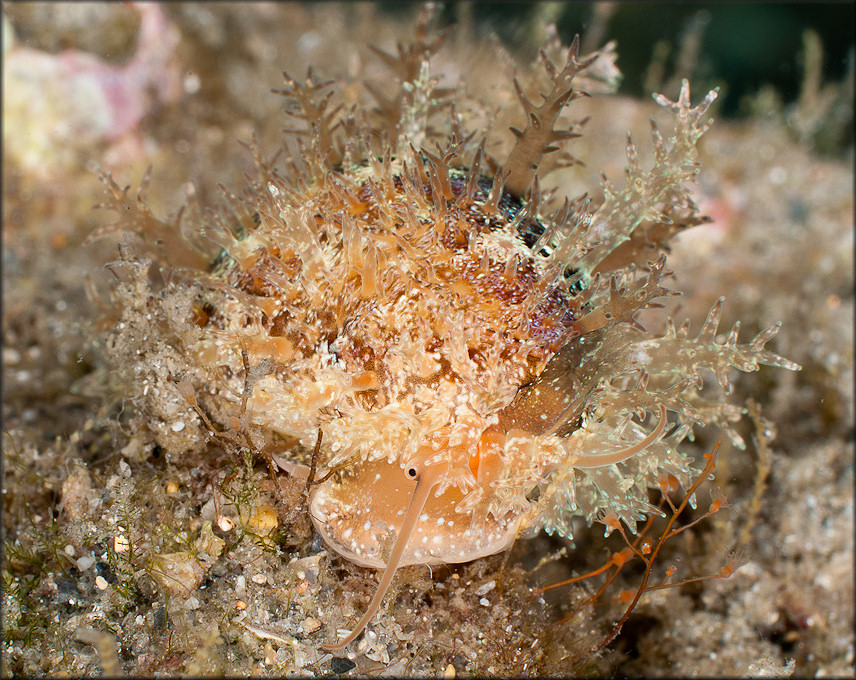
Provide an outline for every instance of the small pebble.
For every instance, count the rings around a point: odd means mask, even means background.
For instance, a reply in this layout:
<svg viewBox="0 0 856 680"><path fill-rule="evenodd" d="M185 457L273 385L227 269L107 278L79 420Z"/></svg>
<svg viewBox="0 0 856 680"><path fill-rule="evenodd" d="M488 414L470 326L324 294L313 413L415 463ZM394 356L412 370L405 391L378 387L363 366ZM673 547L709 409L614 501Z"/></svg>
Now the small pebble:
<svg viewBox="0 0 856 680"><path fill-rule="evenodd" d="M331 660L331 669L333 673L340 674L348 672L356 666L355 662L343 657L333 657Z"/></svg>
<svg viewBox="0 0 856 680"><path fill-rule="evenodd" d="M481 598L479 601L480 604L487 607L488 606L490 606L490 601L486 598Z"/></svg>
<svg viewBox="0 0 856 680"><path fill-rule="evenodd" d="M127 552L129 549L129 539L125 536L120 534L114 538L114 549L117 554Z"/></svg>
<svg viewBox="0 0 856 680"><path fill-rule="evenodd" d="M108 582L101 576L97 576L95 580L95 584L98 589L104 591L108 586ZM140 618L142 617L137 617Z"/></svg>
<svg viewBox="0 0 856 680"><path fill-rule="evenodd" d="M255 583L261 585L265 584L267 581L267 577L263 574L256 574L251 577L251 580Z"/></svg>
<svg viewBox="0 0 856 680"><path fill-rule="evenodd" d="M169 494L173 494L177 492L179 488L178 484L174 482L171 482L167 484L166 488L166 492Z"/></svg>
<svg viewBox="0 0 856 680"><path fill-rule="evenodd" d="M236 609L240 610L241 611L245 610L247 606L246 602L240 600L236 602Z"/></svg>
<svg viewBox="0 0 856 680"><path fill-rule="evenodd" d="M252 532L262 536L270 534L277 528L279 521L275 510L269 507L261 507L252 515L248 523L248 526Z"/></svg>
<svg viewBox="0 0 856 680"><path fill-rule="evenodd" d="M69 544L65 546L64 551L68 556L74 556L75 552L75 551L74 547L70 544Z"/></svg>
<svg viewBox="0 0 856 680"><path fill-rule="evenodd" d="M456 672L455 668L452 664L448 664L443 673L443 678L454 679L456 676Z"/></svg>
<svg viewBox="0 0 856 680"><path fill-rule="evenodd" d="M184 89L187 94L196 94L201 87L201 79L197 74L190 72L184 77L183 84Z"/></svg>
<svg viewBox="0 0 856 680"><path fill-rule="evenodd" d="M321 628L322 624L317 620L311 617L307 617L301 624L302 631L306 634L310 634L316 631Z"/></svg>
<svg viewBox="0 0 856 680"><path fill-rule="evenodd" d="M86 571L93 566L95 562L95 558L91 555L85 555L77 560L77 564L78 568L82 571Z"/></svg>
<svg viewBox="0 0 856 680"><path fill-rule="evenodd" d="M225 532L231 531L234 527L234 522L229 518L224 516L220 516L217 520L218 525L221 530Z"/></svg>
<svg viewBox="0 0 856 680"><path fill-rule="evenodd" d="M475 590L475 594L479 596L484 596L494 588L496 584L494 580L491 580L481 586Z"/></svg>

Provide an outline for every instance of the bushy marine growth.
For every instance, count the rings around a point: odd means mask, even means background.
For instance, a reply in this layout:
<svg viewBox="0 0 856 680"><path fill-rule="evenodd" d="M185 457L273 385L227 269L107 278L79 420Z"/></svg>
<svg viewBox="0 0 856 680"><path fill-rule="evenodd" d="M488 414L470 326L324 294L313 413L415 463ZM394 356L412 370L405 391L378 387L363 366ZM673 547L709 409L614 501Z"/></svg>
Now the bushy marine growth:
<svg viewBox="0 0 856 680"><path fill-rule="evenodd" d="M674 115L674 130L666 141L652 120L654 165L644 170L628 137L625 182L620 189L604 178L601 199L544 196L539 181L551 169L577 161L560 150L583 126L563 119L566 104L585 94L571 85L600 59L613 72L611 51L580 59L577 40L567 50L554 45L539 55L550 86L535 105L516 79L513 84L525 114L512 149L501 163L487 152L492 139L479 136L455 110L454 91L438 89L430 74L430 58L442 40L428 38L422 24L413 43L395 57L379 52L398 77L399 91L389 99L373 89L379 108L334 106L335 91L309 73L303 83L286 76L290 111L302 124L290 134L280 170L255 151L258 175L239 197L226 190L222 208L190 219L189 239L180 238L179 223L163 224L108 178L114 201L125 215L121 227L139 232L169 281L161 297L187 300L185 318L163 325L163 341L188 358L193 370L170 377L182 397L205 405L224 429L241 430L249 447L304 461L319 441L316 465L334 473L312 491L312 519L327 541L349 559L370 566L463 561L505 549L521 532L544 530L571 538L571 519L580 515L590 522L616 517L631 527L656 509L647 501L648 489L675 479L686 489L699 470L678 447L696 425L717 424L742 448L732 424L743 410L727 402L730 368L753 372L761 364L794 369L800 367L764 348L777 325L740 344L737 324L717 342L722 299L716 301L697 335L669 321L662 337L647 332L634 317L674 291L663 288L669 239L684 229L704 222L686 187L698 173L696 145L710 123L704 118L715 92L693 108L686 81L676 102L657 95L656 101ZM721 389L718 398L700 394L704 373L714 374ZM188 245L200 236L216 244L217 254Z"/></svg>

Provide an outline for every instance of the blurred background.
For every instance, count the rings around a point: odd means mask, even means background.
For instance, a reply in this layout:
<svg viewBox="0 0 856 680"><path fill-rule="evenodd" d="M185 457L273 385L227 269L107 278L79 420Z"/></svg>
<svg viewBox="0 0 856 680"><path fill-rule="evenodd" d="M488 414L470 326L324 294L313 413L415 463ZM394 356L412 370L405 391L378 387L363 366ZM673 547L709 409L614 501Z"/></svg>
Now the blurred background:
<svg viewBox="0 0 856 680"><path fill-rule="evenodd" d="M577 32L588 43L615 40L618 46L618 65L624 77L620 93L647 97L649 88L645 85L656 79L658 70L673 71L692 66L692 72L680 74L689 77L699 89L721 86L721 112L728 116L747 114L745 98L766 86L773 86L786 103L796 101L800 88L804 32L810 30L820 36L823 44L823 71L825 79L840 80L853 65L854 26L854 3L777 3L548 2L544 3L497 3L447 4L443 10L443 19L452 24L463 10L471 12L476 23L496 32L506 45L532 44L528 31L534 17L541 16L555 22L561 36L567 41ZM403 3L379 3L390 15L409 11ZM589 50L601 45L589 44Z"/></svg>

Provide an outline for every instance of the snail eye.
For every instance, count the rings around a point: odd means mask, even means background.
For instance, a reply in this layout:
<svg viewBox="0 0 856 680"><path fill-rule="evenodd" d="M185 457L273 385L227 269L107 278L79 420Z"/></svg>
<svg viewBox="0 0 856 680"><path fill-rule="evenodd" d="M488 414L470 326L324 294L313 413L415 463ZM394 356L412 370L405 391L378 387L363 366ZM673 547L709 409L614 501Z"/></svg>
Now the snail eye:
<svg viewBox="0 0 856 680"><path fill-rule="evenodd" d="M411 479L416 479L418 475L418 472L415 466L411 466L406 469L406 476Z"/></svg>

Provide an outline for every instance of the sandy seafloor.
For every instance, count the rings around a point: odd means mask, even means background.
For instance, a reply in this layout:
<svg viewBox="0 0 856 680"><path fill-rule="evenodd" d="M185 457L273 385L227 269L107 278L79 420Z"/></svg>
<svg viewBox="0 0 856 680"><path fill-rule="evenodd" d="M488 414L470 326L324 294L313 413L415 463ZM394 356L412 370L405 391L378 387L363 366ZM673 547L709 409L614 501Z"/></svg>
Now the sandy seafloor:
<svg viewBox="0 0 856 680"><path fill-rule="evenodd" d="M366 636L335 656L320 648L355 620L374 588L375 576L326 551L299 510L300 489L286 486L295 506L254 514L256 536L231 544L229 531L207 525L224 499L211 490L242 474L241 464L216 452L202 460L165 454L134 413L134 400L106 401L92 382L104 359L100 311L86 294L87 276L103 297L111 282L105 263L116 259L116 240L85 241L88 234L111 217L90 207L104 197L97 166L136 187L147 165L153 165L148 203L155 215L175 214L191 183L202 206L216 202L218 181L237 188L252 165L244 143L255 130L263 148L273 149L284 122L278 95L282 70L301 75L308 65L351 88L358 77L379 78L384 71L365 43L390 50L413 29L361 6L182 4L139 9L128 5L29 5L4 19L3 279L3 674L8 675L439 675L853 676L853 148L814 152L814 142L852 120L852 83L829 83L805 94L799 108L782 111L772 95L758 96L756 116L739 122L717 121L702 143L698 201L715 222L682 234L668 259L682 296L668 305L697 329L716 296L724 295L723 333L739 318L744 339L780 320L783 328L768 347L804 366L800 373L768 368L736 379L735 400L755 399L774 439L759 443L748 416L739 427L747 449L723 446L716 480L731 505L666 546L658 573L675 564L679 578L718 572L736 545L743 565L733 576L645 594L618 640L596 656L586 651L606 635L622 610L611 598L638 582L640 571L629 568L596 607L560 623L583 590L564 588L539 596L532 589L599 566L622 542L581 525L574 548L545 536L518 541L510 553L450 567L404 569ZM644 160L651 103L602 94L579 105L592 119L571 150L587 164L559 178L573 196L581 187L596 191L601 170L620 182L626 129L633 131ZM486 98L493 68L463 29L453 33L435 62L446 78L464 80ZM198 587L172 589L150 576L155 552L182 540L207 556ZM257 466L250 482L257 511L274 498L265 467ZM701 432L693 446L710 451L717 433ZM645 321L655 328L663 316L646 311Z"/></svg>

